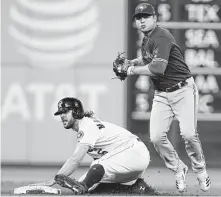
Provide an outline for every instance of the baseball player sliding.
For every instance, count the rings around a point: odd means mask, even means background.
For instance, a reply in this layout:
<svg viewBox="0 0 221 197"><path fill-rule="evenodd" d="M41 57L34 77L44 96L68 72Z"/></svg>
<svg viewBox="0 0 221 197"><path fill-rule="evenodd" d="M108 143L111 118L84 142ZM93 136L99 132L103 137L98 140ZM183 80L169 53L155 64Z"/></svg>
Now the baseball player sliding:
<svg viewBox="0 0 221 197"><path fill-rule="evenodd" d="M77 132L77 145L75 151L65 163L56 175L54 179L38 184L40 185L51 186L57 183L64 187L71 189L76 194L82 194L92 190L100 183L111 183L134 184L136 181L136 185L141 188L141 192L145 193L145 189L149 187L142 178L142 175L149 165L150 158L148 149L140 139L127 130L113 124L99 120L95 116L91 111L88 112L84 111L81 101L75 98L66 97L59 101L58 106L58 111L53 115L60 115L63 125L65 129L71 129ZM77 181L69 177L73 172L77 170L86 153L94 159L87 173L84 175Z"/></svg>
<svg viewBox="0 0 221 197"><path fill-rule="evenodd" d="M157 151L160 155L168 168L175 172L175 177L177 189L181 192L186 191L186 175L189 168L180 159L177 153L168 139L167 134L171 123L174 117L178 119L182 136L185 141L185 145L186 151L191 161L193 171L196 173L200 188L204 191L208 191L211 185L211 182L206 169L206 165L201 145L197 131L197 118L198 96L198 91L196 85L188 67L184 61L184 57L172 34L168 31L162 28L156 24L157 19L153 5L146 3L140 3L135 9L135 14L133 15L137 27L144 35L141 51L143 56L130 61L118 55L118 56L113 65L113 70L118 78L123 80L129 75L141 74L142 75L149 75L155 89L150 121L150 137Z"/></svg>

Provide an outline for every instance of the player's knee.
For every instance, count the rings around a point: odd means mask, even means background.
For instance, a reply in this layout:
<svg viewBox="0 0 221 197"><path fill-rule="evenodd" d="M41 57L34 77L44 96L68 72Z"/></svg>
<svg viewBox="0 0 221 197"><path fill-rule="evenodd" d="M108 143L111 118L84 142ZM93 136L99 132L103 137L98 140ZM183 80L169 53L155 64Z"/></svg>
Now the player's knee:
<svg viewBox="0 0 221 197"><path fill-rule="evenodd" d="M183 139L189 141L193 141L198 140L198 135L194 132L190 133L190 132L186 133L183 133L182 135Z"/></svg>
<svg viewBox="0 0 221 197"><path fill-rule="evenodd" d="M104 175L105 171L102 165L98 164L93 164L95 165L92 165L86 175L86 176L82 182L83 183L86 185L89 190L92 190L90 189L94 188L95 183L96 185L100 182Z"/></svg>
<svg viewBox="0 0 221 197"><path fill-rule="evenodd" d="M90 171L92 171L96 174L98 178L102 178L104 176L105 172L104 167L100 164L95 164L90 167Z"/></svg>
<svg viewBox="0 0 221 197"><path fill-rule="evenodd" d="M150 138L151 142L155 144L156 143L160 141L160 137L155 135L154 136L150 136Z"/></svg>
<svg viewBox="0 0 221 197"><path fill-rule="evenodd" d="M153 144L157 145L163 143L161 142L167 140L167 137L165 136L157 135L153 135L155 136L151 136L150 139Z"/></svg>

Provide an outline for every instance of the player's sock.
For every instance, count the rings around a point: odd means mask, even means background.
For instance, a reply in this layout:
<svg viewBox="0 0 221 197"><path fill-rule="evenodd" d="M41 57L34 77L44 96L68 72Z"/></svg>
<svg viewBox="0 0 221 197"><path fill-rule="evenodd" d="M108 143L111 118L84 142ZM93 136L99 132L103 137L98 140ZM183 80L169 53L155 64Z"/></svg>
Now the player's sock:
<svg viewBox="0 0 221 197"><path fill-rule="evenodd" d="M91 167L88 172L85 178L82 182L83 183L88 187L86 188L91 188L94 184L98 183L103 177L105 173L105 171L102 165L98 164L96 164L92 166Z"/></svg>

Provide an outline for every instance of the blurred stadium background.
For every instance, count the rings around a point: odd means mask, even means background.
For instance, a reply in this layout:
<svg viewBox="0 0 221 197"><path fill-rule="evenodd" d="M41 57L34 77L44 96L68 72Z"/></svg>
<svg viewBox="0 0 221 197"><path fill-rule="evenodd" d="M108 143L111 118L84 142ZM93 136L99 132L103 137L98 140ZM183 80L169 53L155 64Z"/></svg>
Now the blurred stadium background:
<svg viewBox="0 0 221 197"><path fill-rule="evenodd" d="M159 24L171 31L183 51L185 59L193 74L200 93L200 100L198 124L199 133L208 167L221 178L221 55L221 21L221 0L104 0L1 0L1 47L2 51L1 66L1 151L2 181L17 180L13 175L31 167L40 167L48 172L61 165L72 153L75 147L76 134L71 131L65 131L58 118L52 116L57 107L57 103L63 96L73 96L81 98L86 108L92 110L102 119L124 127L141 137L150 150L151 160L150 169L157 169L165 169L164 165L149 140L149 118L153 93L148 76L134 76L129 78L124 82L113 80L112 63L118 52L126 52L129 60L139 55L142 36L134 27L132 17L135 7L141 2L149 2L154 5L158 15ZM183 141L179 134L179 126L176 120L172 124L168 136L183 160L190 166L190 162L186 154ZM84 167L89 164L90 158L86 157L83 163ZM170 175L166 173L164 178Z"/></svg>

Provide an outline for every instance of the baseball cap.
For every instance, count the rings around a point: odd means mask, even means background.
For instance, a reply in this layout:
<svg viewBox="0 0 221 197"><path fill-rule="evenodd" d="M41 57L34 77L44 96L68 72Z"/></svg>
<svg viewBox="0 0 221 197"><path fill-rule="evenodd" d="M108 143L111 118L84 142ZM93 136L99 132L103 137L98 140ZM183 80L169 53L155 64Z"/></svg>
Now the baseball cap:
<svg viewBox="0 0 221 197"><path fill-rule="evenodd" d="M135 9L135 14L132 16L135 17L140 14L142 14L155 15L155 10L153 6L151 4L147 3L142 3L138 5Z"/></svg>
<svg viewBox="0 0 221 197"><path fill-rule="evenodd" d="M72 109L74 109L74 100L73 98L69 98L68 97L61 99L58 103L58 111L54 113L55 117L57 115L59 115L63 113L67 113L66 112Z"/></svg>

